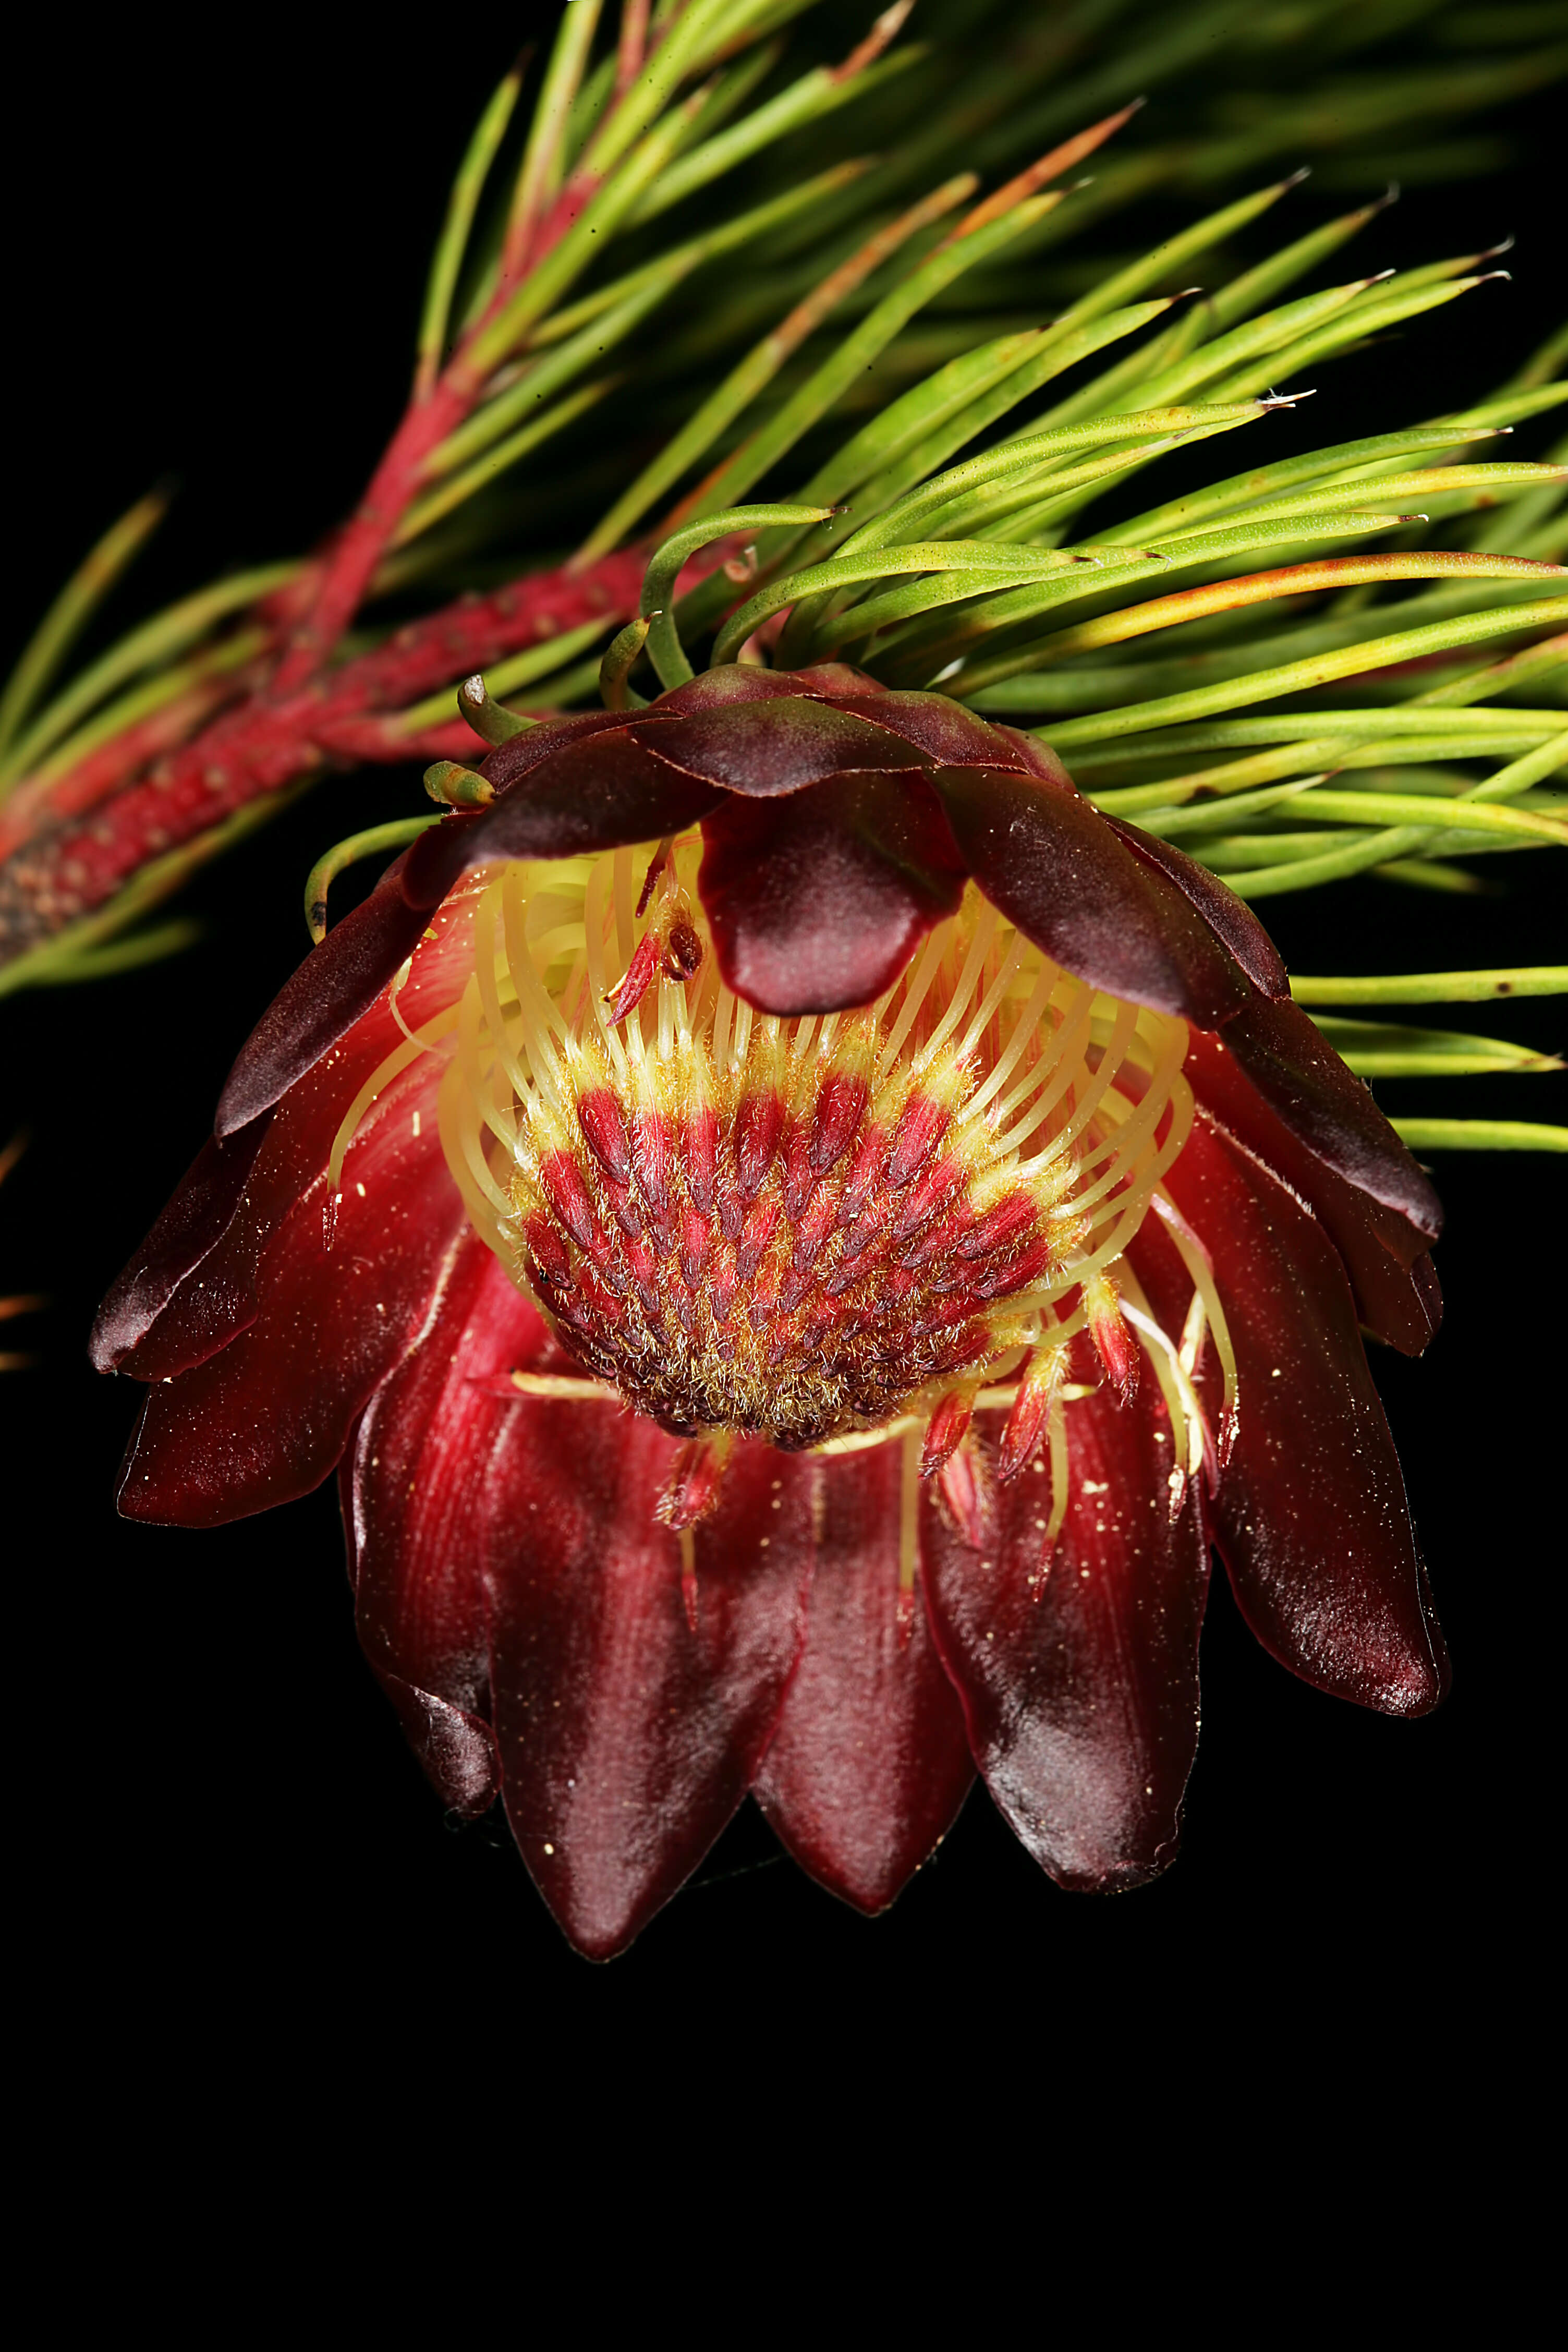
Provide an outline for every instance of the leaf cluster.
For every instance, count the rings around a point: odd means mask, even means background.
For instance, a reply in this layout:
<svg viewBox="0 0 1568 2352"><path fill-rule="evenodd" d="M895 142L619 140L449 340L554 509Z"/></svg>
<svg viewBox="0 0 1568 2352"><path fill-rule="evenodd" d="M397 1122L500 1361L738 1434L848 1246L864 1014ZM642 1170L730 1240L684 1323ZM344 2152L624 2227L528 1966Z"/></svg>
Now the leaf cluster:
<svg viewBox="0 0 1568 2352"><path fill-rule="evenodd" d="M1000 0L938 0L886 10L844 54L844 16L806 0L657 0L653 9L572 0L549 52L505 77L476 128L454 184L422 309L409 417L440 413L365 581L355 644L371 644L442 590L473 589L553 556L579 575L623 547L653 549L639 625L601 652L621 614L550 635L489 671L488 688L538 713L604 689L621 703L690 675L693 660L853 661L891 687L940 691L1051 740L1098 805L1175 842L1251 899L1371 872L1416 887L1467 891L1472 858L1568 841L1555 776L1567 762L1563 492L1568 446L1512 459L1503 438L1568 397L1562 335L1478 406L1296 455L1270 449L1271 426L1337 362L1485 291L1492 254L1344 278L1334 265L1383 208L1379 196L1275 244L1263 227L1312 163L1348 189L1481 169L1499 109L1568 73L1568 27L1551 11L1469 13L1436 0L1300 0L1288 8L1097 0L1037 12ZM0 821L15 833L78 804L91 764L130 742L179 743L265 683L310 567L285 562L216 583L153 617L57 688L83 629L160 519L154 497L117 523L56 602L0 701ZM155 862L89 924L13 966L7 982L87 977L179 944L179 924L121 936L195 866L261 820L264 803ZM1492 1069L1487 1040L1343 1031L1353 1066ZM1245 429L1249 464L1159 496L1159 461ZM448 689L387 714L389 740L435 726L452 709ZM677 598L685 559L718 541L730 557Z"/></svg>

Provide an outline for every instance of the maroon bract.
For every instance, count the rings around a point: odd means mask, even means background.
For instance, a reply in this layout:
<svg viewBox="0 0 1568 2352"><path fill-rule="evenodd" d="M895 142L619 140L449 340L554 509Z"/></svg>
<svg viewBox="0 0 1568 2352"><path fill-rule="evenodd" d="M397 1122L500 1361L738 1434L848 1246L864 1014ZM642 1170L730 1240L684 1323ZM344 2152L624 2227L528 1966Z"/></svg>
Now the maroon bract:
<svg viewBox="0 0 1568 2352"><path fill-rule="evenodd" d="M1154 1875L1173 1853L1197 1728L1197 1649L1212 1538L1259 1638L1299 1675L1363 1704L1412 1715L1437 1703L1444 1673L1393 1447L1366 1367L1359 1324L1416 1353L1437 1326L1436 1198L1368 1096L1289 999L1283 966L1250 912L1181 854L1098 815L1043 748L932 694L898 695L832 665L798 674L719 669L637 710L548 721L489 755L493 803L429 832L304 962L239 1056L209 1146L100 1314L94 1359L152 1384L120 1489L131 1517L202 1526L270 1507L340 1471L361 1638L435 1784L464 1812L503 1796L529 1870L580 1949L619 1951L690 1872L748 1789L811 1874L867 1911L888 1903L944 1833L978 1769L1019 1836L1063 1885L1119 1887Z"/></svg>

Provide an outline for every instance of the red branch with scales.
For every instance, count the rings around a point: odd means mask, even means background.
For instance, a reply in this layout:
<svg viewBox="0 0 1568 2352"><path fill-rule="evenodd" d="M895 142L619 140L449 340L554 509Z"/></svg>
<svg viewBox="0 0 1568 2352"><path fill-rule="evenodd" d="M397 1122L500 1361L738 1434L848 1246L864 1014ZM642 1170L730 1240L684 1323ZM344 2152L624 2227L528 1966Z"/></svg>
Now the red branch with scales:
<svg viewBox="0 0 1568 2352"><path fill-rule="evenodd" d="M416 498L427 485L430 458L474 412L516 350L517 295L612 174L580 163L549 194L565 110L546 108L517 183L491 294L444 363L426 348L409 404L353 514L299 575L249 608L244 618L263 640L246 662L193 684L59 772L21 782L0 814L0 967L104 910L155 861L224 845L216 831L254 803L329 768L464 756L472 734L462 719L411 727L409 709L448 684L597 621L623 620L635 612L647 552L659 532L632 547L521 576L486 596L468 593L358 657L331 666ZM1062 142L964 215L946 241L972 233L1100 146L1136 109L1130 105ZM650 40L646 0L623 7L608 128L670 28ZM837 84L854 79L891 44L909 9L894 5L828 77ZM739 543L722 539L701 550L681 574L683 589L735 556ZM800 341L824 306L821 289L780 331ZM857 281L882 254L876 241L827 283L852 272ZM699 89L674 109L683 117L700 110L706 92ZM699 483L670 518L678 521L706 488Z"/></svg>
<svg viewBox="0 0 1568 2352"><path fill-rule="evenodd" d="M554 110L526 161L507 225L494 289L443 366L427 352L407 408L354 512L302 574L246 614L267 639L245 667L194 687L89 752L66 773L21 784L0 816L0 964L13 961L107 905L152 861L195 842L255 801L329 767L461 756L473 740L462 719L411 730L398 714L446 684L595 621L623 619L635 611L647 551L643 547L523 576L486 596L469 594L398 631L385 645L330 668L441 444L470 416L515 345L507 316L525 282L572 226L609 175L579 165L552 198L548 186L566 114ZM646 0L623 9L610 122L652 56ZM889 9L832 76L849 79L885 49L908 11ZM686 575L686 585L733 554L727 541L706 549ZM700 109L700 89L678 111Z"/></svg>

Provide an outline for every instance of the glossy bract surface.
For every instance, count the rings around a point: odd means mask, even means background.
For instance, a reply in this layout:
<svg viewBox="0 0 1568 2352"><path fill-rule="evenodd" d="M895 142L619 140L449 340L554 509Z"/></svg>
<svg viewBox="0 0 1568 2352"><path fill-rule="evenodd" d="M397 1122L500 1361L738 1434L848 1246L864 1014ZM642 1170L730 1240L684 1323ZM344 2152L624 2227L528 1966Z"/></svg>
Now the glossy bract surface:
<svg viewBox="0 0 1568 2352"><path fill-rule="evenodd" d="M101 1314L96 1358L150 1383L120 1499L132 1517L203 1526L272 1506L340 1475L361 1640L438 1790L465 1812L502 1797L535 1880L581 1950L619 1951L690 1872L748 1789L804 1867L862 1909L880 1908L933 1849L978 1771L1021 1840L1064 1885L1134 1885L1171 1858L1197 1727L1197 1649L1212 1541L1260 1641L1322 1688L1402 1715L1436 1703L1444 1672L1393 1447L1364 1360L1361 1324L1414 1353L1436 1327L1436 1201L1367 1095L1290 1001L1280 961L1249 910L1176 852L1099 816L1041 746L931 695L894 695L841 669L716 671L643 709L545 723L485 761L494 803L428 833L302 965L237 1061L209 1145Z"/></svg>

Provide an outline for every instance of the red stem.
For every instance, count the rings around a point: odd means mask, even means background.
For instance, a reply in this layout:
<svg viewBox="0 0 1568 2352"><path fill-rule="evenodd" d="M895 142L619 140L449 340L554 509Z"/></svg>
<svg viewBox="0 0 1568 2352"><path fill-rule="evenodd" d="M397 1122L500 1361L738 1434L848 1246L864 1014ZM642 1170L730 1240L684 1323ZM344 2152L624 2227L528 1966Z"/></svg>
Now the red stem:
<svg viewBox="0 0 1568 2352"><path fill-rule="evenodd" d="M618 104L642 70L645 57L650 8L649 0L624 0L620 28L616 75L612 102Z"/></svg>
<svg viewBox="0 0 1568 2352"><path fill-rule="evenodd" d="M386 643L282 699L275 682L224 713L194 738L122 782L125 759L145 757L125 738L91 756L107 762L110 789L93 807L60 819L57 793L74 795L80 771L57 782L47 801L26 810L37 818L30 835L0 867L0 961L11 961L112 899L148 861L196 838L254 799L327 766L473 755L473 733L457 719L415 736L399 729L392 714L460 677L596 618L620 618L635 610L646 556L636 551L611 554L579 574L560 570L528 575L483 598L468 597L401 630Z"/></svg>
<svg viewBox="0 0 1568 2352"><path fill-rule="evenodd" d="M88 814L112 797L131 777L189 740L204 720L258 682L255 665L250 670L207 682L175 698L89 752L64 775L30 779L18 785L0 812L0 863L7 858L37 834Z"/></svg>
<svg viewBox="0 0 1568 2352"><path fill-rule="evenodd" d="M424 463L433 450L466 417L479 387L455 362L425 398L409 407L382 458L359 505L328 552L315 597L286 648L269 690L279 700L295 693L319 670L364 600L372 576L402 516L420 486Z"/></svg>

